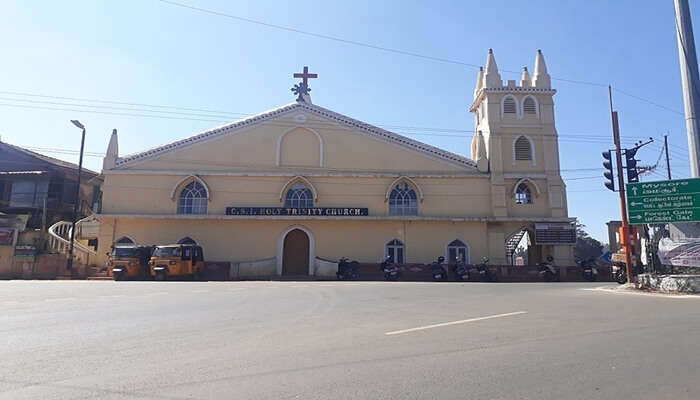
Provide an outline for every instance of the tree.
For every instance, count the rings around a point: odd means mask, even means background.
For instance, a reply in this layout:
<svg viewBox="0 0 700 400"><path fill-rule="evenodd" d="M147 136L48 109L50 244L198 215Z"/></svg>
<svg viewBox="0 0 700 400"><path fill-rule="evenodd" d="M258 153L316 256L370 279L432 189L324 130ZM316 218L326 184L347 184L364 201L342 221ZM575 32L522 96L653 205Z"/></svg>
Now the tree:
<svg viewBox="0 0 700 400"><path fill-rule="evenodd" d="M577 238L574 250L574 259L579 260L596 259L602 255L603 251L603 244L597 240L589 236L587 232L584 231L585 225L577 222L576 225L576 234Z"/></svg>

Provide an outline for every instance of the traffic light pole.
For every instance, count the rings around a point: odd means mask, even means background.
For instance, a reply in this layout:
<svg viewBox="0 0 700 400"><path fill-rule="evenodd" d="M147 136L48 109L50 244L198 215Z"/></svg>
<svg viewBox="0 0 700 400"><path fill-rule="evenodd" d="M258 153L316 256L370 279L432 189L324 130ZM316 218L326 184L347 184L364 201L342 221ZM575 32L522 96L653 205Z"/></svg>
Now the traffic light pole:
<svg viewBox="0 0 700 400"><path fill-rule="evenodd" d="M609 85L609 95L613 134L613 139L616 151L616 159L618 175L618 180L622 221L623 237L624 235L623 248L625 253L626 265L626 273L628 278L628 282L633 282L634 277L632 273L633 272L630 241L630 234L631 232L627 215L627 208L625 194L624 177L622 173L623 167L620 140L618 116L617 112L613 110L611 88Z"/></svg>

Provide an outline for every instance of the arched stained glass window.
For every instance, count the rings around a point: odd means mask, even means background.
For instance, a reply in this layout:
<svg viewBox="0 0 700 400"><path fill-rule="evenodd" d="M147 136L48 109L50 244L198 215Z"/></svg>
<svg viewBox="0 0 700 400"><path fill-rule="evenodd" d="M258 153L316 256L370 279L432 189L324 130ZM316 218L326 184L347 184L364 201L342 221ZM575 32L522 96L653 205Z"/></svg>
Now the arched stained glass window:
<svg viewBox="0 0 700 400"><path fill-rule="evenodd" d="M515 194L515 204L532 204L532 198L531 191L527 184L521 182L516 189Z"/></svg>
<svg viewBox="0 0 700 400"><path fill-rule="evenodd" d="M178 214L207 214L207 192L203 185L196 181L193 181L183 188L180 194L178 204Z"/></svg>
<svg viewBox="0 0 700 400"><path fill-rule="evenodd" d="M418 199L416 192L407 182L399 182L391 192L389 198L389 215L417 215Z"/></svg>
<svg viewBox="0 0 700 400"><path fill-rule="evenodd" d="M313 193L307 186L300 182L293 184L289 189L286 194L284 206L291 208L313 208Z"/></svg>

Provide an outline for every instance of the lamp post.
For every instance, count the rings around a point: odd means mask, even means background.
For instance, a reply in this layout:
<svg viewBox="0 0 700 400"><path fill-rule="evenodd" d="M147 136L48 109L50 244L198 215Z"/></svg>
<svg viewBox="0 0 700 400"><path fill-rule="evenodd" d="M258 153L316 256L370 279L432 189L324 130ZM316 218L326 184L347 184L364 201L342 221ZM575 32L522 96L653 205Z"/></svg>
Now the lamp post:
<svg viewBox="0 0 700 400"><path fill-rule="evenodd" d="M71 120L71 123L82 130L82 135L77 179L76 194L74 202L72 221L72 226L70 236L69 256L67 262L67 269L71 271L73 263L73 255L76 223L79 204L80 206L80 191L82 168L85 133L86 131L84 125L77 120Z"/></svg>

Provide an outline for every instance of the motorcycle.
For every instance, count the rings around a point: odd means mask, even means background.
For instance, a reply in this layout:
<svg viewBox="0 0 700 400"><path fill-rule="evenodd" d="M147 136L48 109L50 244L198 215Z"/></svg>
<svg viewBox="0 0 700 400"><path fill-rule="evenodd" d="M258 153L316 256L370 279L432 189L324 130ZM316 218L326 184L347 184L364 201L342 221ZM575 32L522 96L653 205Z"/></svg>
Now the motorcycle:
<svg viewBox="0 0 700 400"><path fill-rule="evenodd" d="M457 257L453 266L453 272L455 276L456 281L464 281L469 280L469 275L468 270L464 262L460 257Z"/></svg>
<svg viewBox="0 0 700 400"><path fill-rule="evenodd" d="M552 264L553 260L553 256L548 256L546 262L538 263L538 274L541 280L548 282L552 282L557 280L559 276L559 272Z"/></svg>
<svg viewBox="0 0 700 400"><path fill-rule="evenodd" d="M582 269L582 273L583 279L589 282L595 282L598 276L598 272L593 259L589 259L587 260L583 260L579 262L580 266Z"/></svg>
<svg viewBox="0 0 700 400"><path fill-rule="evenodd" d="M626 271L625 264L620 264L614 263L612 266L612 276L615 281L619 284L625 284L627 281L627 276Z"/></svg>
<svg viewBox="0 0 700 400"><path fill-rule="evenodd" d="M354 280L359 278L359 271L358 273L359 266L359 262L355 261L349 261L346 257L341 257L338 263L338 270L336 273L337 278L340 280Z"/></svg>
<svg viewBox="0 0 700 400"><path fill-rule="evenodd" d="M432 276L434 281L440 281L447 280L447 274L446 270L443 265L445 259L443 256L439 256L436 262L435 262L430 265Z"/></svg>
<svg viewBox="0 0 700 400"><path fill-rule="evenodd" d="M496 281L496 278L488 268L488 261L489 261L488 257L482 257L482 263L476 266L476 272L478 280L484 282L489 282Z"/></svg>
<svg viewBox="0 0 700 400"><path fill-rule="evenodd" d="M380 265L380 269L381 269L384 275L384 279L387 281L396 281L399 279L400 273L399 269L397 265L393 263L393 259L391 257L387 257Z"/></svg>

